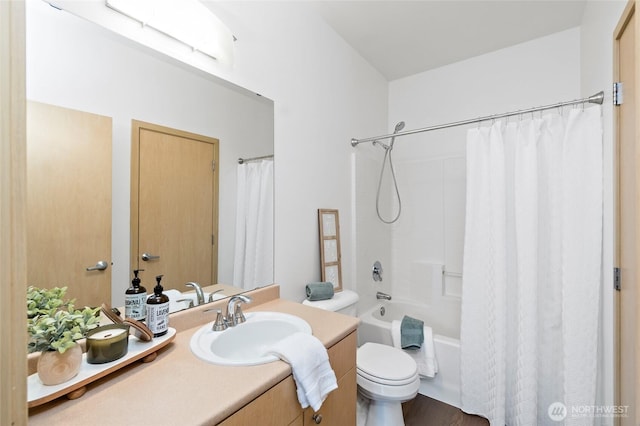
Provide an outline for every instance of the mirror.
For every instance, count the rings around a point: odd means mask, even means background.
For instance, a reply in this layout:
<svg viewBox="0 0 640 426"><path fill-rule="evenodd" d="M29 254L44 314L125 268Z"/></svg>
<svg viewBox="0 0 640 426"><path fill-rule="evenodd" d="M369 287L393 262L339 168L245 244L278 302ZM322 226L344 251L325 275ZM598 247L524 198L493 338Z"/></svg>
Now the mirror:
<svg viewBox="0 0 640 426"><path fill-rule="evenodd" d="M133 278L130 263L130 187L132 120L139 120L219 139L219 213L218 223L219 235L215 236L218 247L218 283L199 283L204 287L215 284L234 285L236 203L238 159L272 155L274 128L273 120L274 108L272 101L130 41L101 27L64 11L58 10L41 1L26 2L27 20L27 99L39 102L108 117L112 119L111 259L107 259L111 274L111 305L124 306L124 293ZM163 283L182 292L194 292L184 284L194 279L187 276L170 283ZM141 274L143 284L150 292L155 282L154 276ZM40 286L53 286L57 283L33 283ZM56 164L49 164L50 170L56 170ZM272 284L272 274L271 280L257 285Z"/></svg>

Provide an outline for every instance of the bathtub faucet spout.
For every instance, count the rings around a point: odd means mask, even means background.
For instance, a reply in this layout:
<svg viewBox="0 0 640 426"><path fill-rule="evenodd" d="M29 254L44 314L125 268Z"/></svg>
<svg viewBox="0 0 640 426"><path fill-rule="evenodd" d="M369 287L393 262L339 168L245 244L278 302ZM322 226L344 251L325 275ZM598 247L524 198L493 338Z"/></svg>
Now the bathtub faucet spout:
<svg viewBox="0 0 640 426"><path fill-rule="evenodd" d="M376 298L379 300L385 299L383 300L389 300L389 302L392 298L391 295L382 292L378 292L376 294Z"/></svg>

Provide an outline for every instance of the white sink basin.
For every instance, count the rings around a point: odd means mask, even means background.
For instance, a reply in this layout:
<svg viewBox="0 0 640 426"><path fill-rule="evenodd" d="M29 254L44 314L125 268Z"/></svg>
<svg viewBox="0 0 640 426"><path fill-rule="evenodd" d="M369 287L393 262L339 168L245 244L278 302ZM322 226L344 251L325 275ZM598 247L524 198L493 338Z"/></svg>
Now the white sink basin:
<svg viewBox="0 0 640 426"><path fill-rule="evenodd" d="M276 356L265 353L271 346L280 340L296 332L311 334L311 327L306 321L293 315L277 312L253 312L245 314L247 321L234 327L230 327L223 331L212 331L212 322L200 328L191 338L190 346L193 353L202 360L216 364L225 365L246 366L267 363L279 360Z"/></svg>

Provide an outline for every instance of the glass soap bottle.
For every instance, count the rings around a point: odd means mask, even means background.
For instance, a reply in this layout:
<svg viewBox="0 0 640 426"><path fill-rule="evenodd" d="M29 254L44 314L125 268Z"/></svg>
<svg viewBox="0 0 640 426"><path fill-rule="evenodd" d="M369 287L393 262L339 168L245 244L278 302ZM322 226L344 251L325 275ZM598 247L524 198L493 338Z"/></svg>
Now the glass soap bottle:
<svg viewBox="0 0 640 426"><path fill-rule="evenodd" d="M154 293L146 300L146 313L147 325L153 334L154 337L158 337L167 333L169 321L169 297L163 294L163 288L160 283L163 275L158 275L156 278L157 284L154 288Z"/></svg>
<svg viewBox="0 0 640 426"><path fill-rule="evenodd" d="M131 318L140 321L144 321L146 316L146 303L147 295L146 288L140 285L141 280L138 277L138 273L145 270L140 269L133 271L134 275L131 286L125 292L125 318Z"/></svg>

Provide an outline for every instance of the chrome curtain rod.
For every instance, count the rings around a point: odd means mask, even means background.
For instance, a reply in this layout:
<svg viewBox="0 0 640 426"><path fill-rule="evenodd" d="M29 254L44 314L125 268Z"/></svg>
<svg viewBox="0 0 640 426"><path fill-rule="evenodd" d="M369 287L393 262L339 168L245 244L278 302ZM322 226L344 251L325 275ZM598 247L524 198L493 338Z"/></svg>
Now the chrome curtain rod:
<svg viewBox="0 0 640 426"><path fill-rule="evenodd" d="M361 139L351 138L351 145L354 147L361 143L377 141L386 139L430 131L487 121L518 115L553 109L572 105L588 103L602 104L604 99L604 91L598 93L586 98L549 105L511 112L487 116L455 122L416 129L412 130L402 131L395 133Z"/></svg>
<svg viewBox="0 0 640 426"><path fill-rule="evenodd" d="M246 162L255 161L263 159L273 158L274 156L272 153L271 155L267 155L263 156L248 158L238 158L238 163L241 164L242 164Z"/></svg>

